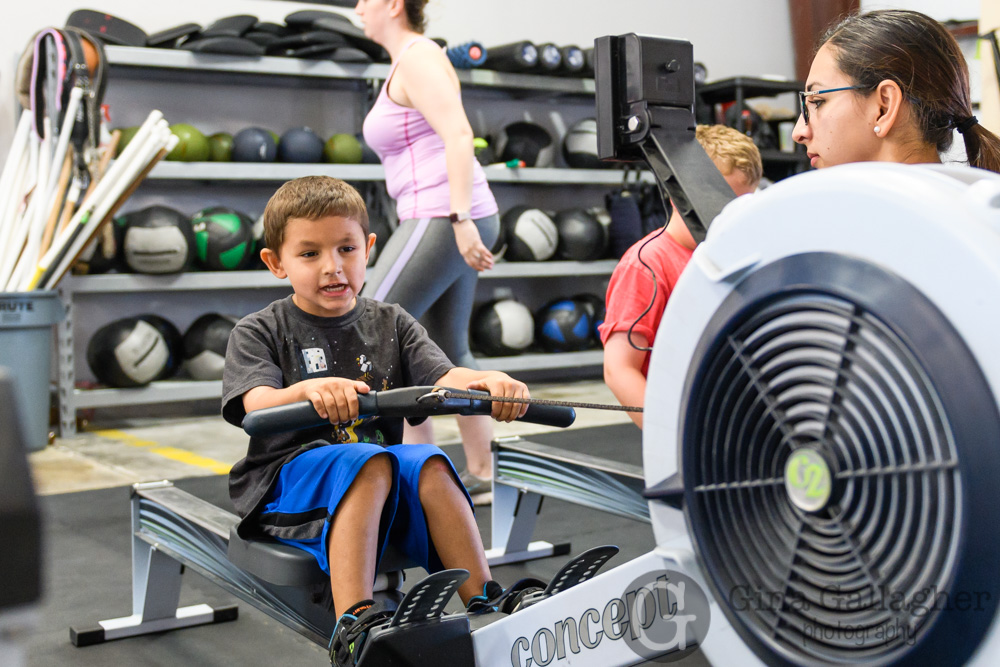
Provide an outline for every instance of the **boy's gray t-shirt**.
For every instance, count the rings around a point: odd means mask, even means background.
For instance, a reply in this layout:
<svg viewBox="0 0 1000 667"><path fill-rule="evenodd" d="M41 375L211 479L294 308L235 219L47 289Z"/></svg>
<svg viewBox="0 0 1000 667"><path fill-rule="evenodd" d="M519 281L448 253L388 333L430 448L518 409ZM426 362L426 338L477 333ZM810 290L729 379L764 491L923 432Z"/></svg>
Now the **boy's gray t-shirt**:
<svg viewBox="0 0 1000 667"><path fill-rule="evenodd" d="M280 389L307 379L326 377L341 377L365 382L374 392L401 387L433 384L455 366L428 336L425 329L397 305L359 297L355 307L349 314L332 318L314 316L299 309L290 296L242 319L232 331L227 348L223 384L222 413L227 422L240 426L245 415L242 394L261 385ZM239 514L244 517L254 512L272 486L282 465L307 448L332 443L367 442L386 446L401 443L403 419L366 418L349 425L333 425L263 437L251 437L246 457L235 464L230 473L230 495Z"/></svg>

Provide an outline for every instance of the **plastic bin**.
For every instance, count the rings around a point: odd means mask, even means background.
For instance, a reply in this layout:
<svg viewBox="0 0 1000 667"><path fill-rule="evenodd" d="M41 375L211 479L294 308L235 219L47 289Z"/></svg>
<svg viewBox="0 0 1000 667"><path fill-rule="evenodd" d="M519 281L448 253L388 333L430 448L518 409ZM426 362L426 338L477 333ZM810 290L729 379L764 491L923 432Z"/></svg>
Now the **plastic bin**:
<svg viewBox="0 0 1000 667"><path fill-rule="evenodd" d="M0 293L0 366L6 367L14 381L22 425L22 432L28 451L42 450L48 443L50 407L50 380L53 326L65 318L65 308L55 291ZM1 432L5 425L0 425Z"/></svg>

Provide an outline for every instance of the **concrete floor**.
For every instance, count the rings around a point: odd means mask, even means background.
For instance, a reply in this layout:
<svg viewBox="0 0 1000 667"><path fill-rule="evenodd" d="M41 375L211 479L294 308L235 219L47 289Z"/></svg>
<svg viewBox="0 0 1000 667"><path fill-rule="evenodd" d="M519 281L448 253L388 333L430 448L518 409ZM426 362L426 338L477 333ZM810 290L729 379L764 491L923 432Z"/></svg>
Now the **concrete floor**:
<svg viewBox="0 0 1000 667"><path fill-rule="evenodd" d="M120 486L138 482L223 474L246 453L247 437L242 431L224 422L219 415L163 418L142 417L91 423L86 431L72 437L56 439L53 445L29 455L37 492L44 495ZM532 396L539 398L617 405L617 401L601 380L546 385L531 384ZM580 409L572 429L629 422L627 413L619 411ZM460 444L455 417L434 417L437 442L447 449ZM495 436L525 435L551 431L551 427L525 423L495 423Z"/></svg>

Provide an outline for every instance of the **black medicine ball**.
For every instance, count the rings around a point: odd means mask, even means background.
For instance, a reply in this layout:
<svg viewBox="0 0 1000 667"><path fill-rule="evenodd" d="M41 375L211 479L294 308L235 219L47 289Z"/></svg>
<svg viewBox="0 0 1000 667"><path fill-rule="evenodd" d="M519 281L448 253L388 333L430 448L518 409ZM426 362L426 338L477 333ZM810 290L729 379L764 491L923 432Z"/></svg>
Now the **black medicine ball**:
<svg viewBox="0 0 1000 667"><path fill-rule="evenodd" d="M488 356L509 356L519 354L534 342L534 319L529 309L521 303L511 299L501 299L486 304L478 309L473 318L471 330L474 346Z"/></svg>
<svg viewBox="0 0 1000 667"><path fill-rule="evenodd" d="M266 247L264 236L263 213L253 223L251 230L253 241L253 248L247 264L247 269L258 269L267 270L267 267L260 256L260 251Z"/></svg>
<svg viewBox="0 0 1000 667"><path fill-rule="evenodd" d="M364 139L363 134L359 132L355 136L361 147L362 154L361 161L362 164L380 164L381 161L378 155L367 143Z"/></svg>
<svg viewBox="0 0 1000 667"><path fill-rule="evenodd" d="M79 262L86 265L86 274L101 274L111 272L123 272L129 270L125 263L123 247L125 222L124 216L120 216L112 220L111 224L104 225L94 240L84 248L80 256Z"/></svg>
<svg viewBox="0 0 1000 667"><path fill-rule="evenodd" d="M248 268L252 263L254 247L253 222L249 217L237 211L224 207L211 207L198 212L191 221L195 236L197 261L201 268L212 271L241 270Z"/></svg>
<svg viewBox="0 0 1000 667"><path fill-rule="evenodd" d="M197 318L189 327L183 337L183 367L191 377L197 380L222 380L227 345L229 337L237 321L236 317L212 313Z"/></svg>
<svg viewBox="0 0 1000 667"><path fill-rule="evenodd" d="M123 230L122 241L124 262L134 272L148 274L165 274L181 272L192 267L195 256L195 235L188 217L177 210L164 206L155 205L123 215L116 221Z"/></svg>
<svg viewBox="0 0 1000 667"><path fill-rule="evenodd" d="M281 162L292 163L319 163L323 161L324 149L324 142L312 129L305 127L289 129L281 137L278 146L278 158Z"/></svg>
<svg viewBox="0 0 1000 667"><path fill-rule="evenodd" d="M554 157L554 150L552 137L547 130L539 125L525 121L518 121L505 126L493 143L495 152L499 155L499 162L508 162L512 160L518 160L523 161L526 167L547 167L552 166Z"/></svg>
<svg viewBox="0 0 1000 667"><path fill-rule="evenodd" d="M572 261L590 261L599 259L605 256L608 246L608 228L600 222L598 218L585 209L578 208L561 211L557 214L554 221L558 232L558 247L556 253L556 258Z"/></svg>
<svg viewBox="0 0 1000 667"><path fill-rule="evenodd" d="M550 303L541 309L536 316L536 339L542 347L549 351L558 352L579 351L587 349L592 344L592 317L589 309L583 302L572 299L562 299Z"/></svg>
<svg viewBox="0 0 1000 667"><path fill-rule="evenodd" d="M108 386L122 388L143 386L162 376L171 365L171 353L169 342L158 327L139 317L129 317L113 321L98 329L87 344L87 363L96 378Z"/></svg>
<svg viewBox="0 0 1000 667"><path fill-rule="evenodd" d="M589 118L580 121L569 128L563 140L563 157L568 166L576 168L605 168L610 166L599 159L597 149L597 119Z"/></svg>
<svg viewBox="0 0 1000 667"><path fill-rule="evenodd" d="M272 162L276 160L278 147L274 136L270 131L257 127L250 127L239 131L233 138L232 152L231 159L235 162Z"/></svg>
<svg viewBox="0 0 1000 667"><path fill-rule="evenodd" d="M506 235L502 227L494 242L490 249L492 256L493 254L494 261L500 261L504 259L508 247L507 242Z"/></svg>
<svg viewBox="0 0 1000 667"><path fill-rule="evenodd" d="M511 261L545 261L555 254L559 239L556 225L547 214L539 209L522 206L514 206L501 217L501 233L505 238L507 246L505 257Z"/></svg>

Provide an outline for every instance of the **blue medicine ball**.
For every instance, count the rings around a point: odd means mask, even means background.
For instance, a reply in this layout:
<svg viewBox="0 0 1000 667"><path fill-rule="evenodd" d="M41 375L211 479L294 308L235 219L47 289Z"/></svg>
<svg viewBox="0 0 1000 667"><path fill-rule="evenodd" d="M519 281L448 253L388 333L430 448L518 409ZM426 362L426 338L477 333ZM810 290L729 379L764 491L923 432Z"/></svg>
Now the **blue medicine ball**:
<svg viewBox="0 0 1000 667"><path fill-rule="evenodd" d="M281 162L294 163L318 163L323 162L324 142L312 129L305 127L289 129L281 136L278 148L278 158Z"/></svg>
<svg viewBox="0 0 1000 667"><path fill-rule="evenodd" d="M272 162L276 160L278 147L273 134L268 130L257 127L250 127L240 131L233 137L232 162Z"/></svg>
<svg viewBox="0 0 1000 667"><path fill-rule="evenodd" d="M588 309L591 314L592 320L592 334L595 342L600 343L600 338L599 327L604 321L606 313L605 299L598 295L587 293L581 293L572 298L582 303L584 307Z"/></svg>
<svg viewBox="0 0 1000 667"><path fill-rule="evenodd" d="M536 316L536 341L546 350L556 352L578 351L586 349L592 345L593 311L583 301L574 299L561 299L548 304L541 309Z"/></svg>

